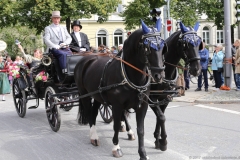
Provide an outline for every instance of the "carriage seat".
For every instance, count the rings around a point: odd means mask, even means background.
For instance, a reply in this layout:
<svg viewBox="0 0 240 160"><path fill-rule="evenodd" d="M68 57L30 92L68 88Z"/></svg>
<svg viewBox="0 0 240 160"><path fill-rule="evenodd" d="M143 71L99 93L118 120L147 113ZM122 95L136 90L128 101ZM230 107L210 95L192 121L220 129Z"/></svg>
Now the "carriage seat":
<svg viewBox="0 0 240 160"><path fill-rule="evenodd" d="M74 69L76 65L79 61L79 60L83 58L84 57L76 54L74 55L67 55L67 61L66 62L67 70L66 74L71 75L75 74L74 73Z"/></svg>

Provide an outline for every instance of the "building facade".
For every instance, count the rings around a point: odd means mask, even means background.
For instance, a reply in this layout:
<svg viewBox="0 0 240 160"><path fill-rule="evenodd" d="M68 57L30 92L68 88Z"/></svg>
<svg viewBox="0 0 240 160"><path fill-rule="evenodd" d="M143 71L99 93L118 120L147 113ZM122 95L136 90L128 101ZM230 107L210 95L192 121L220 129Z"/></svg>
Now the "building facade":
<svg viewBox="0 0 240 160"><path fill-rule="evenodd" d="M112 14L109 17L108 21L101 24L97 23L98 17L97 15L93 15L91 19L80 19L81 23L83 27L81 31L87 34L90 42L90 45L96 47L100 45L101 44L103 44L107 46L118 46L119 44L123 44L127 37L127 32L129 32L124 29L125 28L123 18L119 17L119 13L123 11L123 5L127 5L131 0L122 0L122 4L119 4L117 8L116 7L116 12ZM203 41L206 43L207 48L209 48L210 53L212 53L214 48L214 44L220 43L224 45L225 34L224 33L224 28L217 28L214 24L213 22L207 20L207 16L203 15L199 20L200 24L200 26L197 32L199 36L201 36ZM177 24L175 19L172 24L173 24L171 32L168 33L169 35L177 30ZM239 38L238 28L234 28L234 35L235 39ZM162 29L162 37L164 37L163 34L164 34Z"/></svg>

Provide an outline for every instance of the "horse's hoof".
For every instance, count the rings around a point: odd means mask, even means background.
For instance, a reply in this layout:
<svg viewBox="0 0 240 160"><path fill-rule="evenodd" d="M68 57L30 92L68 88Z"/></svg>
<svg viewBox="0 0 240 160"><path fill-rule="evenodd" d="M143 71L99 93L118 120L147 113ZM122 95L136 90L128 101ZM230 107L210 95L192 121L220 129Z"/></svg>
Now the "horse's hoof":
<svg viewBox="0 0 240 160"><path fill-rule="evenodd" d="M91 144L95 146L99 146L99 140L97 139L91 139Z"/></svg>
<svg viewBox="0 0 240 160"><path fill-rule="evenodd" d="M114 157L118 158L123 156L123 153L121 149L116 149L118 150L113 150L112 153Z"/></svg>
<svg viewBox="0 0 240 160"><path fill-rule="evenodd" d="M146 158L142 158L141 156L140 160L150 160L150 159L147 155Z"/></svg>
<svg viewBox="0 0 240 160"><path fill-rule="evenodd" d="M162 151L166 151L167 149L167 145L161 145L160 143L159 149Z"/></svg>
<svg viewBox="0 0 240 160"><path fill-rule="evenodd" d="M124 125L122 126L120 126L119 132L125 132L126 130Z"/></svg>
<svg viewBox="0 0 240 160"><path fill-rule="evenodd" d="M167 141L166 140L164 141L160 139L158 140L160 141L155 141L155 147L156 149L160 149L162 151L166 151L167 149Z"/></svg>
<svg viewBox="0 0 240 160"><path fill-rule="evenodd" d="M135 140L135 135L133 134L128 134L128 140Z"/></svg>

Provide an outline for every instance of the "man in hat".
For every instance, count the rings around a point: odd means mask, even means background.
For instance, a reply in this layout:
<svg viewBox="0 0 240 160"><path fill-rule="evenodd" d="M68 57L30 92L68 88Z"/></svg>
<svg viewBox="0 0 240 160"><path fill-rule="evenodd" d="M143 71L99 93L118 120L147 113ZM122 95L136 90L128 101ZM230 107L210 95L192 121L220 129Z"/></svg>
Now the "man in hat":
<svg viewBox="0 0 240 160"><path fill-rule="evenodd" d="M46 27L45 26L44 37L44 41L47 46L47 53L49 50L50 49L54 56L58 58L60 67L61 68L63 73L67 71L66 68L66 60L67 54L72 54L71 50L65 47L71 43L72 39L66 28L65 28L59 25L61 16L60 15L60 11L53 11L51 16L52 24Z"/></svg>
<svg viewBox="0 0 240 160"><path fill-rule="evenodd" d="M88 36L84 33L80 32L80 31L82 28L82 26L79 20L75 20L74 22L73 20L72 26L73 32L71 33L72 41L70 46L72 51L74 52L85 51L90 51L90 44L88 38Z"/></svg>

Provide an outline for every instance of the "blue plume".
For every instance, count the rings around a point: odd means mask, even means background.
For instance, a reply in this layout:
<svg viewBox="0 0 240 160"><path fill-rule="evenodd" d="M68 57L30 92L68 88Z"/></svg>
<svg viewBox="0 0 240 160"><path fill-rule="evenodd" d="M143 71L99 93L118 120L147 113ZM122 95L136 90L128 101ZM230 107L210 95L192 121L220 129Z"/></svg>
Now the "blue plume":
<svg viewBox="0 0 240 160"><path fill-rule="evenodd" d="M159 18L156 23L156 26L155 27L159 33L161 30L161 26L162 28L161 23L161 18Z"/></svg>
<svg viewBox="0 0 240 160"><path fill-rule="evenodd" d="M185 33L189 31L187 28L187 26L186 28L182 22L180 22L180 26L182 33Z"/></svg>
<svg viewBox="0 0 240 160"><path fill-rule="evenodd" d="M193 28L194 28L195 32L196 30L196 33L199 27L199 22L196 22L196 23Z"/></svg>
<svg viewBox="0 0 240 160"><path fill-rule="evenodd" d="M148 27L143 21L141 18L142 29L144 35L145 34L146 34L151 31L149 29Z"/></svg>

